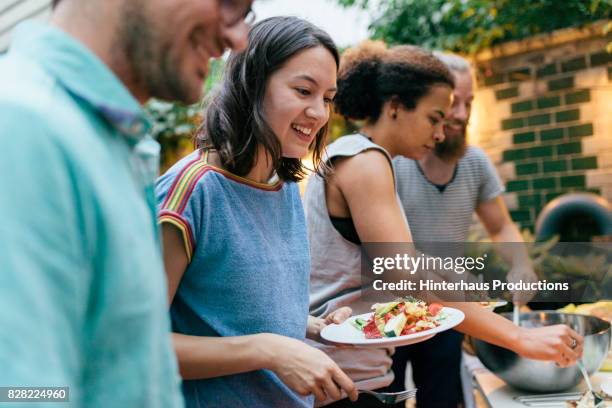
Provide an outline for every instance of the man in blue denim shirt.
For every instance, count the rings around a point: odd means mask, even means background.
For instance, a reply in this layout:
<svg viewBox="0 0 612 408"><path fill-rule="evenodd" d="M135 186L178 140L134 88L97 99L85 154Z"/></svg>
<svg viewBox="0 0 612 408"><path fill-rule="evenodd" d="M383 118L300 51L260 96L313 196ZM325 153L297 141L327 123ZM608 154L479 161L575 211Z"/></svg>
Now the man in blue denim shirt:
<svg viewBox="0 0 612 408"><path fill-rule="evenodd" d="M140 145L151 126L140 105L152 97L191 103L200 98L209 58L220 56L227 47L240 49L245 46L248 27L244 20L252 0L55 0L51 26L25 22L15 30L10 51L0 59L0 312L0 387L69 387L69 407L176 407L182 405L177 367L170 340L166 288L156 224L153 182L157 148L151 139Z"/></svg>

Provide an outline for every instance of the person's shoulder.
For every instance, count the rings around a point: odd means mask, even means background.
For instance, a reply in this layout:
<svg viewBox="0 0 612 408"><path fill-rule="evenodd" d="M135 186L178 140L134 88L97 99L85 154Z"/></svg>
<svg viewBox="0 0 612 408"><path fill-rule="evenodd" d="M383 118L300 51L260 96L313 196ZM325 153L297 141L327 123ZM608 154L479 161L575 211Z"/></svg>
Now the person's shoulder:
<svg viewBox="0 0 612 408"><path fill-rule="evenodd" d="M7 152L14 151L20 151L22 157L29 155L34 159L44 157L44 160L51 160L54 155L58 157L64 155L66 150L63 143L60 130L53 127L52 120L38 101L21 97L15 93L14 97L9 93L3 93L0 97L0 141L4 147L5 159L11 159Z"/></svg>
<svg viewBox="0 0 612 408"><path fill-rule="evenodd" d="M391 164L383 151L376 149L368 149L362 151L358 154L346 158L335 163L335 180L340 185L363 188L367 189L379 185L388 184L394 186L394 179Z"/></svg>
<svg viewBox="0 0 612 408"><path fill-rule="evenodd" d="M345 158L340 162L347 163L351 163L345 167L350 167L360 173L372 175L383 170L390 170L390 162L388 158L382 150L374 148L368 148L362 150L356 154Z"/></svg>
<svg viewBox="0 0 612 408"><path fill-rule="evenodd" d="M228 200L228 187L237 184L250 184L248 180L209 164L205 151L197 149L178 161L165 172L156 180L155 187L156 196L161 209L180 208L180 203L186 203L192 200L212 202L222 202ZM276 190L282 187L283 183L278 182L274 184ZM248 190L232 190L234 195L239 191L244 192Z"/></svg>
<svg viewBox="0 0 612 408"><path fill-rule="evenodd" d="M473 160L484 160L488 161L489 159L486 153L481 147L473 145L467 145L466 148L465 152L463 156L460 160L464 161Z"/></svg>
<svg viewBox="0 0 612 408"><path fill-rule="evenodd" d="M329 158L347 156L354 156L364 151L373 149L384 152L383 148L377 145L366 137L358 133L342 136L326 147L326 156Z"/></svg>
<svg viewBox="0 0 612 408"><path fill-rule="evenodd" d="M306 191L305 185L302 193L299 182L285 180L271 185L271 187L274 185L283 194L279 194L280 200L286 202L291 204L289 205L296 205L303 206L303 197L305 197ZM315 174L311 174L310 177L315 177Z"/></svg>
<svg viewBox="0 0 612 408"><path fill-rule="evenodd" d="M471 176L474 181L481 184L483 183L488 186L487 189L494 189L501 192L503 189L500 179L495 166L490 158L482 148L475 146L468 146L464 159L466 159L460 163L463 168L462 174Z"/></svg>
<svg viewBox="0 0 612 408"><path fill-rule="evenodd" d="M60 84L39 66L27 60L16 57L3 57L0 61L0 114L0 121L1 137L10 138L10 143L22 146L41 147L52 144L58 145L67 144L67 128L73 117L72 101Z"/></svg>
<svg viewBox="0 0 612 408"><path fill-rule="evenodd" d="M28 107L28 111L41 114L50 111L51 106L55 110L62 107L57 104L58 100L53 103L53 98L60 89L57 80L46 72L42 67L34 62L22 57L9 54L0 58L0 89L2 89L2 93L0 93L0 102L5 108L13 106L17 108L22 107Z"/></svg>
<svg viewBox="0 0 612 408"><path fill-rule="evenodd" d="M4 56L0 61L0 139L1 149L0 158L4 169L12 169L15 173L12 179L5 173L5 181L21 187L22 180L28 182L30 192L38 191L41 195L51 191L56 202L64 201L78 190L71 188L91 174L82 167L97 162L93 160L85 160L86 153L73 147L65 131L70 128L70 123L63 120L64 116L62 103L52 96L57 86L48 75L38 70L36 66L25 63L19 64ZM85 196L85 191L90 192L90 188L84 188L77 193ZM51 197L47 196L46 200L51 201Z"/></svg>
<svg viewBox="0 0 612 408"><path fill-rule="evenodd" d="M179 160L174 164L157 179L156 184L156 191L161 192L173 188L177 188L181 185L192 190L205 183L207 180L206 173L210 174L211 167L206 162L201 150L195 150Z"/></svg>
<svg viewBox="0 0 612 408"><path fill-rule="evenodd" d="M290 195L300 197L300 187L298 183L299 182L291 181L283 181L282 184L281 189L285 189ZM310 176L314 176L314 173L313 175Z"/></svg>
<svg viewBox="0 0 612 408"><path fill-rule="evenodd" d="M481 147L470 145L468 145L463 156L459 162L461 166L471 168L475 170L482 171L492 166L492 163L489 157L486 153Z"/></svg>
<svg viewBox="0 0 612 408"><path fill-rule="evenodd" d="M393 166L397 174L410 172L417 169L415 160L401 156L393 157Z"/></svg>

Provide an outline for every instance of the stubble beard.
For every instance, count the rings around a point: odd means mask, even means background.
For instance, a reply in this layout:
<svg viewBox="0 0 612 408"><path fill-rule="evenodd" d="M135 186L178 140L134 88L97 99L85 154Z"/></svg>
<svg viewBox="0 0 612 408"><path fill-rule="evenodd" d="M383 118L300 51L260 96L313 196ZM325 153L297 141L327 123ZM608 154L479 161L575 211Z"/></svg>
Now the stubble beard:
<svg viewBox="0 0 612 408"><path fill-rule="evenodd" d="M435 145L435 155L444 161L449 162L460 159L465 153L467 143L466 142L466 129L464 125L462 131L452 131L445 129L445 134L446 136L444 141Z"/></svg>
<svg viewBox="0 0 612 408"><path fill-rule="evenodd" d="M188 103L194 102L188 85L181 78L178 62L171 55L171 42L168 37L173 34L167 34L147 16L146 1L131 0L124 3L123 17L116 35L113 48L122 54L117 56L125 61L131 74L131 79L134 87L141 89L144 94L151 98Z"/></svg>

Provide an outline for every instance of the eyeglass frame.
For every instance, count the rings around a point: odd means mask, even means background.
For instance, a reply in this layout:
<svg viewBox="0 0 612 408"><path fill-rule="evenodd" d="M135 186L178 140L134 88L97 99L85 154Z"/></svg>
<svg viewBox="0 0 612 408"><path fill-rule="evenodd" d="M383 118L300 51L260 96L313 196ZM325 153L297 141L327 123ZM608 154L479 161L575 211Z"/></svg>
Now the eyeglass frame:
<svg viewBox="0 0 612 408"><path fill-rule="evenodd" d="M233 27L243 22L250 27L256 19L256 16L254 12L252 6L252 2L249 6L244 12L237 15L235 15L239 12L232 12L227 9L235 9L234 5L236 0L219 0L220 4L220 12L223 23L226 27Z"/></svg>

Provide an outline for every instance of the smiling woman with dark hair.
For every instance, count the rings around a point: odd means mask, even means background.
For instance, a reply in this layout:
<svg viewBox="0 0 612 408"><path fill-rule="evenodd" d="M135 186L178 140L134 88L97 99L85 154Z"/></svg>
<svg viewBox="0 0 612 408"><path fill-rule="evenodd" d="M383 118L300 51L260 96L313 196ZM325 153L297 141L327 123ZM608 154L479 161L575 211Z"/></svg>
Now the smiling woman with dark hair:
<svg viewBox="0 0 612 408"><path fill-rule="evenodd" d="M206 113L204 124L197 136L198 147L214 147L224 168L239 176L244 176L252 169L260 153L258 150L264 149L272 167L281 180L292 181L299 181L306 175L299 154L283 154L281 141L278 137L279 133L285 133L289 127L289 123L283 123L292 118L284 117L284 111L277 115L266 115L266 97L270 95L267 81L271 74L279 69L293 55L303 50L316 48L327 51L338 66L339 60L338 51L327 33L321 30L312 30L307 35L303 35L307 23L290 17L276 17L253 29L252 40L247 51L229 59L226 69L226 78ZM327 126L322 126L315 135L309 133L304 140L311 143L314 164L319 164L327 133ZM303 97L311 97L309 88L317 85L313 78L307 75L301 75L292 89ZM304 118L298 123L290 123L295 131L301 124L308 128L313 118ZM332 91L324 96L325 106L330 107L335 90L335 84ZM277 108L284 104L284 95L279 95ZM299 83L309 84L300 88ZM294 24L297 20L301 24Z"/></svg>
<svg viewBox="0 0 612 408"><path fill-rule="evenodd" d="M230 55L223 81L205 113L205 121L197 136L198 149L175 165L158 180L157 188L174 337L187 405L193 407L307 407L312 405L312 393L319 399L340 398L341 389L356 399L356 391L353 383L327 355L303 342L305 336L317 340L322 326L348 318L350 308L338 310L325 320L308 317L309 250L304 216L297 184L304 172L301 160L311 149L318 158L324 142L331 106L336 90L336 74L339 60L336 48L327 34L306 21L292 17L275 17L253 26L246 51Z"/></svg>

